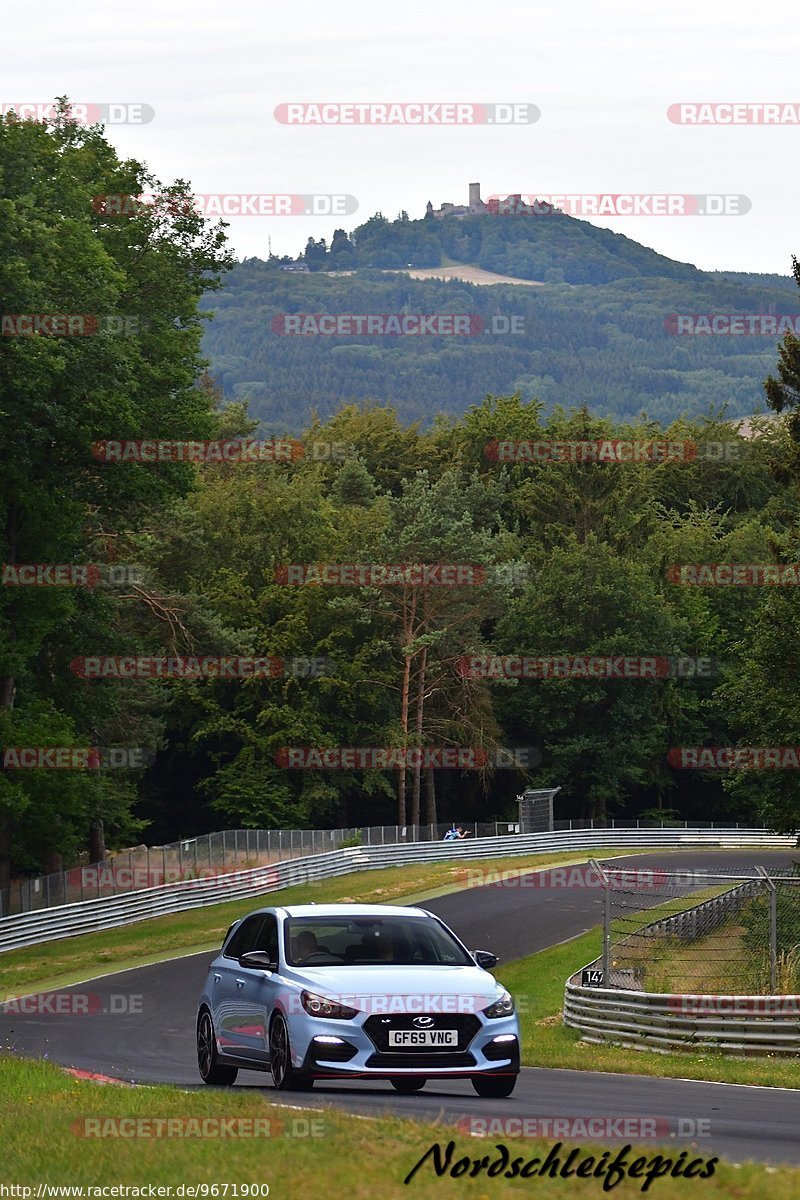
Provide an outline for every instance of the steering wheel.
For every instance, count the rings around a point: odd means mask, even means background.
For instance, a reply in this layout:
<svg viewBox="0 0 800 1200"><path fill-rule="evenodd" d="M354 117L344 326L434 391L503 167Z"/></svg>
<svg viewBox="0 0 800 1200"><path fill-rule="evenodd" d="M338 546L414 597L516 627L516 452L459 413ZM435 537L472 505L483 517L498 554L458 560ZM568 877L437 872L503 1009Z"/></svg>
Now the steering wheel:
<svg viewBox="0 0 800 1200"><path fill-rule="evenodd" d="M332 954L327 950L317 950L302 960L304 964L313 961L311 960L322 958L328 960L332 959L336 960L337 956Z"/></svg>

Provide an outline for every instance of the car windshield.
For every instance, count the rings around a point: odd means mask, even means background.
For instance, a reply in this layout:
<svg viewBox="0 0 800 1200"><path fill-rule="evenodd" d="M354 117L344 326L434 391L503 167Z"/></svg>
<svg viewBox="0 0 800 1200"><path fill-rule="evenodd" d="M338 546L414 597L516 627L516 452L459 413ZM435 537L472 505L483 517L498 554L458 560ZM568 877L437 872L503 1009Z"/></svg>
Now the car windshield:
<svg viewBox="0 0 800 1200"><path fill-rule="evenodd" d="M284 929L286 960L290 965L315 967L349 965L359 966L396 965L414 966L449 965L476 965L451 934L434 919L406 917L326 917L321 916L291 917L286 921Z"/></svg>

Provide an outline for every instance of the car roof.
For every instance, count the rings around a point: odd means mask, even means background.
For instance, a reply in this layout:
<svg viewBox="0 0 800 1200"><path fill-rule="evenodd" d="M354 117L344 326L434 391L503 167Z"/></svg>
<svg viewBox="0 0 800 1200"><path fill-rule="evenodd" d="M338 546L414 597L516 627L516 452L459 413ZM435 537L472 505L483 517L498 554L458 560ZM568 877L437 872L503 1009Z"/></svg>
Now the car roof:
<svg viewBox="0 0 800 1200"><path fill-rule="evenodd" d="M430 916L425 910L415 907L384 905L350 904L304 904L261 909L257 912L280 912L290 917L344 917L348 916L373 917L400 916Z"/></svg>

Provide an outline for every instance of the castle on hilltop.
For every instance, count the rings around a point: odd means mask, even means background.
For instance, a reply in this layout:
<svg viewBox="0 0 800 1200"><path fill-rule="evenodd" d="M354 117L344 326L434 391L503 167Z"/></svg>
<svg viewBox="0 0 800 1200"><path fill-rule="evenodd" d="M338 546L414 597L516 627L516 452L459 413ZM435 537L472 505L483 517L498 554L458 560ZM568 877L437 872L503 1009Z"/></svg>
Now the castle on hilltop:
<svg viewBox="0 0 800 1200"><path fill-rule="evenodd" d="M469 200L467 205L455 205L449 202L443 202L439 209L434 209L432 204L429 200L426 207L426 217L441 219L445 217L453 217L462 218L466 216L486 214L497 215L501 210L505 212L516 211L522 200L521 195L512 195L503 200L498 197L492 197L485 204L481 198L481 186L479 182L469 183ZM513 204L513 208L508 207Z"/></svg>
<svg viewBox="0 0 800 1200"><path fill-rule="evenodd" d="M426 207L426 215L440 219L447 216L463 217L469 215L476 215L484 213L486 209L480 194L480 182L469 183L469 205L455 205L449 202L443 202L439 209L434 209L430 199Z"/></svg>

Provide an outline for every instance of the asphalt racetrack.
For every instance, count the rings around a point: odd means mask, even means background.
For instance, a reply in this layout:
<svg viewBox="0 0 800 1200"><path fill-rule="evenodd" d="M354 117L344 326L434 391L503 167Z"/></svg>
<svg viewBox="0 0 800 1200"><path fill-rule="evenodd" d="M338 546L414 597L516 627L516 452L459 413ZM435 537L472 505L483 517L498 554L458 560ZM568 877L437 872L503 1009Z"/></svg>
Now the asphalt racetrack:
<svg viewBox="0 0 800 1200"><path fill-rule="evenodd" d="M364 1116L381 1112L451 1124L466 1118L650 1117L668 1120L672 1133L656 1140L697 1145L699 1155L717 1154L729 1160L800 1164L800 1091L564 1070L523 1068L513 1096L498 1101L478 1098L468 1081L431 1082L417 1095L400 1096L387 1082L317 1083L310 1094L294 1093L284 1096L290 1104L319 1108L329 1105ZM0 1047L27 1056L143 1084L161 1083L200 1086L195 1057L196 1003L211 955L207 952L119 973L62 991L91 994L90 1015L23 1014L0 1010ZM601 895L598 889L582 887L501 886L488 884L419 903L442 917L471 949L492 949L503 962L526 956L577 935L601 922ZM758 849L729 851L660 851L626 857L619 864L645 868L750 873L757 864L778 869L789 865L797 852ZM236 1085L272 1089L269 1074L242 1070ZM710 1121L710 1135L692 1136L696 1121ZM442 1130L443 1141L452 1134L461 1145L463 1136ZM486 1141L487 1151L501 1137Z"/></svg>

